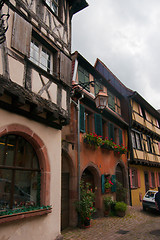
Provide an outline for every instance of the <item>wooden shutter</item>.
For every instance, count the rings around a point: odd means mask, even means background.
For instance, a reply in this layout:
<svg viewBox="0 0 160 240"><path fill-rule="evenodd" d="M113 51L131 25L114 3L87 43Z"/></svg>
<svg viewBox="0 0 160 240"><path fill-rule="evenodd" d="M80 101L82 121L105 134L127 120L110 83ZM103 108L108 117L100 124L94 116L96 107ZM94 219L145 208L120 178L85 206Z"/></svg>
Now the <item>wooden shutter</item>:
<svg viewBox="0 0 160 240"><path fill-rule="evenodd" d="M112 138L112 141L115 141L114 134L114 125L112 123L108 123L109 139L110 141Z"/></svg>
<svg viewBox="0 0 160 240"><path fill-rule="evenodd" d="M13 23L12 36L11 47L18 51L24 55L26 55L28 58L30 55L30 45L31 41L32 25L25 20L16 13L14 13L14 19Z"/></svg>
<svg viewBox="0 0 160 240"><path fill-rule="evenodd" d="M119 129L119 145L122 145L123 144L122 131L123 130Z"/></svg>
<svg viewBox="0 0 160 240"><path fill-rule="evenodd" d="M80 105L80 130L81 132L85 132L85 109L83 105Z"/></svg>
<svg viewBox="0 0 160 240"><path fill-rule="evenodd" d="M60 55L60 79L69 86L71 86L71 63L72 65L71 59L61 52Z"/></svg>
<svg viewBox="0 0 160 240"><path fill-rule="evenodd" d="M130 187L133 188L132 177L132 169L130 167L129 171L130 175Z"/></svg>
<svg viewBox="0 0 160 240"><path fill-rule="evenodd" d="M102 118L100 114L96 114L95 112L95 132L98 136L102 136L103 132L102 134Z"/></svg>
<svg viewBox="0 0 160 240"><path fill-rule="evenodd" d="M116 192L116 176L114 175L111 176L111 181L113 184L111 188L111 192Z"/></svg>
<svg viewBox="0 0 160 240"><path fill-rule="evenodd" d="M103 195L105 192L105 176L103 175L101 175L101 188Z"/></svg>

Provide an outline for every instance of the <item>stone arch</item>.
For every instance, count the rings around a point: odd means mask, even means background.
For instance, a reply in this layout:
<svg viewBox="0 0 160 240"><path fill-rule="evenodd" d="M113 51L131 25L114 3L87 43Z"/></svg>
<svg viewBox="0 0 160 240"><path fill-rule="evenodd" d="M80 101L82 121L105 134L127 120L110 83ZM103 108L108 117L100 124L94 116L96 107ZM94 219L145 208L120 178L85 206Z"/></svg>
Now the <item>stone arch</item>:
<svg viewBox="0 0 160 240"><path fill-rule="evenodd" d="M101 196L101 173L98 167L94 163L90 162L83 170L82 172L81 170L81 177L82 179L82 175L86 169L87 170L90 171L93 176L94 180L95 190L95 206L97 210L97 214L100 215L102 214L102 204L103 204Z"/></svg>
<svg viewBox="0 0 160 240"><path fill-rule="evenodd" d="M50 203L50 167L48 155L46 147L41 138L34 132L29 128L20 124L9 124L11 125L7 125L0 128L0 137L4 135L11 134L19 135L26 139L33 147L36 153L38 158L41 171L41 204L44 205L49 205Z"/></svg>

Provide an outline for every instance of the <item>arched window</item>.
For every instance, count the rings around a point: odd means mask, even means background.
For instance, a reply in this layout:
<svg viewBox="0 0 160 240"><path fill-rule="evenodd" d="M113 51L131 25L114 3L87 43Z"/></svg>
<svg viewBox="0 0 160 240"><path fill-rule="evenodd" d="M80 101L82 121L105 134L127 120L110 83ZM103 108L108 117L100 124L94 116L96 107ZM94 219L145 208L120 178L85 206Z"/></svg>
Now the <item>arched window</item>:
<svg viewBox="0 0 160 240"><path fill-rule="evenodd" d="M22 137L18 135L9 134L4 136L0 137L0 210L18 208L26 206L31 206L40 205L40 169L38 159L34 149L31 144Z"/></svg>

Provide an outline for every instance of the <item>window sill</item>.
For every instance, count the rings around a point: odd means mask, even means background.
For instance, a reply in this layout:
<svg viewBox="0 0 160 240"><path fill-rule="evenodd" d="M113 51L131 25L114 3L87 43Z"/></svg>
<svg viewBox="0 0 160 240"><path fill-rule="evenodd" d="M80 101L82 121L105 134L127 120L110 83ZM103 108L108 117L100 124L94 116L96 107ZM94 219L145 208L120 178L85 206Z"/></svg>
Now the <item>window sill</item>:
<svg viewBox="0 0 160 240"><path fill-rule="evenodd" d="M51 207L50 209L40 209L26 212L11 214L13 215L8 215L0 216L0 224L3 223L5 223L18 220L22 219L27 218L38 216L44 215L52 212L52 211Z"/></svg>

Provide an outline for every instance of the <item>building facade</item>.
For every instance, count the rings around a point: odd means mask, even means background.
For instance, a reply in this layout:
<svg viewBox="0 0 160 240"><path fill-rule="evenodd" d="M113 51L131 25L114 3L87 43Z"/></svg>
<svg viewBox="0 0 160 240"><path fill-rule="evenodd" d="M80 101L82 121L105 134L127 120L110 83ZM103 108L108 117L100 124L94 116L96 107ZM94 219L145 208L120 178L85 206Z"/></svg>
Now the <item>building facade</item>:
<svg viewBox="0 0 160 240"><path fill-rule="evenodd" d="M153 108L145 99L136 92L132 91L122 84L110 70L99 60L97 60L95 67L117 90L121 92L124 97L126 104L125 115L129 126L128 133L128 138L129 142L128 149L130 154L128 156L129 175L130 185L130 195L131 205L141 205L143 196L148 189L156 190L160 183L159 175L160 167L160 150L159 146L160 138L160 113Z"/></svg>
<svg viewBox="0 0 160 240"><path fill-rule="evenodd" d="M131 153L129 162L130 180L132 201L132 205L141 205L142 199L146 191L150 189L156 191L160 183L160 144L159 146L160 138L160 115L158 111L157 111L145 100L135 91L132 96L129 98L131 122L130 120L130 132L129 130L131 141L130 140L131 146L130 145Z"/></svg>
<svg viewBox="0 0 160 240"><path fill-rule="evenodd" d="M62 127L68 124L70 119L70 97L71 75L71 19L74 14L87 6L86 0L77 1L65 0L32 0L26 1L12 0L7 2L2 6L1 16L9 10L8 29L6 33L6 40L0 44L0 157L0 225L1 239L49 239L62 239L60 234L61 228L60 222L61 220L61 131Z"/></svg>
<svg viewBox="0 0 160 240"><path fill-rule="evenodd" d="M122 111L123 107L123 96L110 85L103 76L99 74L91 64L82 56L76 51L72 56L72 87L73 91L71 105L71 123L63 129L63 138L62 177L62 182L66 182L66 186L62 186L62 217L65 213L65 219L69 219L65 224L64 222L63 229L69 225L76 225L77 221L77 217L74 204L73 204L78 197L78 187L80 181L89 182L96 196L95 203L96 212L97 216L103 216L103 198L106 193L104 186L108 177L114 184L107 195L111 195L114 200L119 199L116 193L115 184L116 178L122 185L122 186L128 189L128 178L127 153L121 154L112 150L105 149L103 143L96 147L92 142L87 142L87 137L92 135L93 139L99 138L101 142L106 140L111 142L118 146L124 144L124 148L128 145L127 134L127 130L128 126L123 117ZM108 100L104 110L99 110L95 104L95 98L100 91L108 95L107 100ZM128 201L128 194L123 201Z"/></svg>

